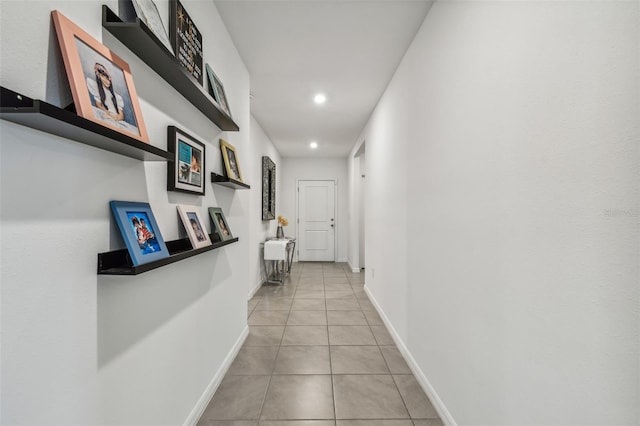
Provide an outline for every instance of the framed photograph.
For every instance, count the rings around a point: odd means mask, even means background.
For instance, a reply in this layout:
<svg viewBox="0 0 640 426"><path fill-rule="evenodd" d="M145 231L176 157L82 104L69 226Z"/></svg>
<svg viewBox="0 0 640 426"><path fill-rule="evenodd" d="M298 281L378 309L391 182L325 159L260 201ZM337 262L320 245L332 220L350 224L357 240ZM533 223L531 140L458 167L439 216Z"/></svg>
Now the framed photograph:
<svg viewBox="0 0 640 426"><path fill-rule="evenodd" d="M174 161L167 163L168 170L167 177L167 189L170 191L178 191L191 193L201 195L205 195L205 179L203 178L205 174L205 145L185 132L173 126L168 126L168 151L173 155Z"/></svg>
<svg viewBox="0 0 640 426"><path fill-rule="evenodd" d="M188 236L193 248L199 248L211 245L212 243L207 232L205 225L198 211L194 206L178 205L177 207L179 215L181 219Z"/></svg>
<svg viewBox="0 0 640 426"><path fill-rule="evenodd" d="M170 23L169 30L170 38L176 57L181 64L202 87L203 84L203 42L202 35L199 31L179 0L170 0Z"/></svg>
<svg viewBox="0 0 640 426"><path fill-rule="evenodd" d="M134 267L146 263L164 258L169 257L169 253L161 234L159 228L149 204L140 202L111 201L110 206L113 214L131 258Z"/></svg>
<svg viewBox="0 0 640 426"><path fill-rule="evenodd" d="M266 221L275 219L276 182L276 164L267 156L262 156L262 220Z"/></svg>
<svg viewBox="0 0 640 426"><path fill-rule="evenodd" d="M242 182L242 177L235 147L224 140L220 138L220 145L227 176L232 179Z"/></svg>
<svg viewBox="0 0 640 426"><path fill-rule="evenodd" d="M146 25L171 53L174 54L174 51L156 5L153 0L131 0L137 17L146 24Z"/></svg>
<svg viewBox="0 0 640 426"><path fill-rule="evenodd" d="M208 211L214 226L221 239L221 241L225 241L233 238L231 231L223 212L221 208L215 207L209 207Z"/></svg>
<svg viewBox="0 0 640 426"><path fill-rule="evenodd" d="M52 15L77 114L82 117L144 142L149 143L130 69L127 63L59 12L53 10Z"/></svg>
<svg viewBox="0 0 640 426"><path fill-rule="evenodd" d="M206 64L206 70L208 78L208 90L218 104L229 117L231 117L231 113L224 88L220 80L213 71L209 64Z"/></svg>

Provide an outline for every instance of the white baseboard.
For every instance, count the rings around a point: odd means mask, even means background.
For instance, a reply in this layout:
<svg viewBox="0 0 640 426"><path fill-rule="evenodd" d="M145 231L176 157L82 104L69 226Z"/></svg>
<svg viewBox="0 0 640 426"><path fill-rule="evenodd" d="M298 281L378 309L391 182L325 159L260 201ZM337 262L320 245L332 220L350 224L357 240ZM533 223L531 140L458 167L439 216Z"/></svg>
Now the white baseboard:
<svg viewBox="0 0 640 426"><path fill-rule="evenodd" d="M352 273L359 273L361 272L360 268L356 268L350 263L352 262L347 261L347 263L349 267L350 268Z"/></svg>
<svg viewBox="0 0 640 426"><path fill-rule="evenodd" d="M185 426L195 426L205 410L219 386L232 363L249 334L249 327L246 326L226 357L220 367L203 393L187 418L184 423Z"/></svg>
<svg viewBox="0 0 640 426"><path fill-rule="evenodd" d="M248 297L248 301L250 299L258 292L262 285L262 282L259 282L249 293Z"/></svg>
<svg viewBox="0 0 640 426"><path fill-rule="evenodd" d="M457 426L457 424L448 410L423 372L396 331L395 330L368 288L365 283L364 290L383 321L403 357L416 378L418 382L430 400L432 404L438 413L445 426Z"/></svg>

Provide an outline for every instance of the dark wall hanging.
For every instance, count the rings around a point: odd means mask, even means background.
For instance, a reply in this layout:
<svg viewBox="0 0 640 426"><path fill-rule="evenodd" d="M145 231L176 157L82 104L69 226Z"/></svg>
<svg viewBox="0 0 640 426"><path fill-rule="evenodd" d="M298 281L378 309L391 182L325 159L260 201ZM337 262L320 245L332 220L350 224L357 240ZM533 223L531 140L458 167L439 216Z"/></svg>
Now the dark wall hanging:
<svg viewBox="0 0 640 426"><path fill-rule="evenodd" d="M276 203L276 164L267 156L262 156L262 220L265 221L275 219Z"/></svg>
<svg viewBox="0 0 640 426"><path fill-rule="evenodd" d="M198 82L201 86L203 83L203 54L202 35L197 28L192 20L178 0L170 0L170 37L176 57L183 66Z"/></svg>

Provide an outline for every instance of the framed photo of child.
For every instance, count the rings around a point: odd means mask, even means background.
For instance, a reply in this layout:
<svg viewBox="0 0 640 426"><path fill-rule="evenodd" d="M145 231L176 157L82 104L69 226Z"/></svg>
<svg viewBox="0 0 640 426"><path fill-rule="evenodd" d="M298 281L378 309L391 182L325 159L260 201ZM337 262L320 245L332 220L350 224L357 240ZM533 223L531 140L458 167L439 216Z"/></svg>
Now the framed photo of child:
<svg viewBox="0 0 640 426"><path fill-rule="evenodd" d="M161 234L149 203L120 201L111 201L110 206L134 266L169 257L169 253Z"/></svg>
<svg viewBox="0 0 640 426"><path fill-rule="evenodd" d="M168 126L168 151L173 155L174 161L167 163L168 170L167 177L167 189L170 191L177 191L186 192L199 195L205 195L205 179L203 178L205 174L205 144L187 133L174 126Z"/></svg>
<svg viewBox="0 0 640 426"><path fill-rule="evenodd" d="M55 9L52 13L54 24L75 106L76 113L80 116L148 144L149 140L129 66L126 62Z"/></svg>
<svg viewBox="0 0 640 426"><path fill-rule="evenodd" d="M229 178L237 181L242 182L242 176L235 147L226 141L220 138L220 145L227 176Z"/></svg>
<svg viewBox="0 0 640 426"><path fill-rule="evenodd" d="M232 234L229 226L227 221L221 208L217 207L210 207L208 210L211 219L215 228L221 239L221 241L225 241L234 238Z"/></svg>
<svg viewBox="0 0 640 426"><path fill-rule="evenodd" d="M208 246L212 244L203 221L198 211L194 206L178 205L177 207L179 215L193 248L194 249Z"/></svg>

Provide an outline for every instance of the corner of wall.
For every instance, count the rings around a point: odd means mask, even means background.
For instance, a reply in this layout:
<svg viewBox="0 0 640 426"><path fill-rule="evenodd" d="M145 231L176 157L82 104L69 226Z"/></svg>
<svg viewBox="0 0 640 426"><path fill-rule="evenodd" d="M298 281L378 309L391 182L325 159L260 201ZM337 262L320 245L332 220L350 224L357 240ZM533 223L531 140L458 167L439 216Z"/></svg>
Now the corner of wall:
<svg viewBox="0 0 640 426"><path fill-rule="evenodd" d="M184 426L195 426L198 422L222 381L225 375L241 348L249 334L249 328L247 325L225 358L219 369L217 371L185 421Z"/></svg>
<svg viewBox="0 0 640 426"><path fill-rule="evenodd" d="M437 393L411 353L404 342L394 328L390 321L373 295L366 284L364 290L382 320L397 346L402 356L410 368L416 379L438 413L444 424L448 426L457 426L457 424L442 400Z"/></svg>

